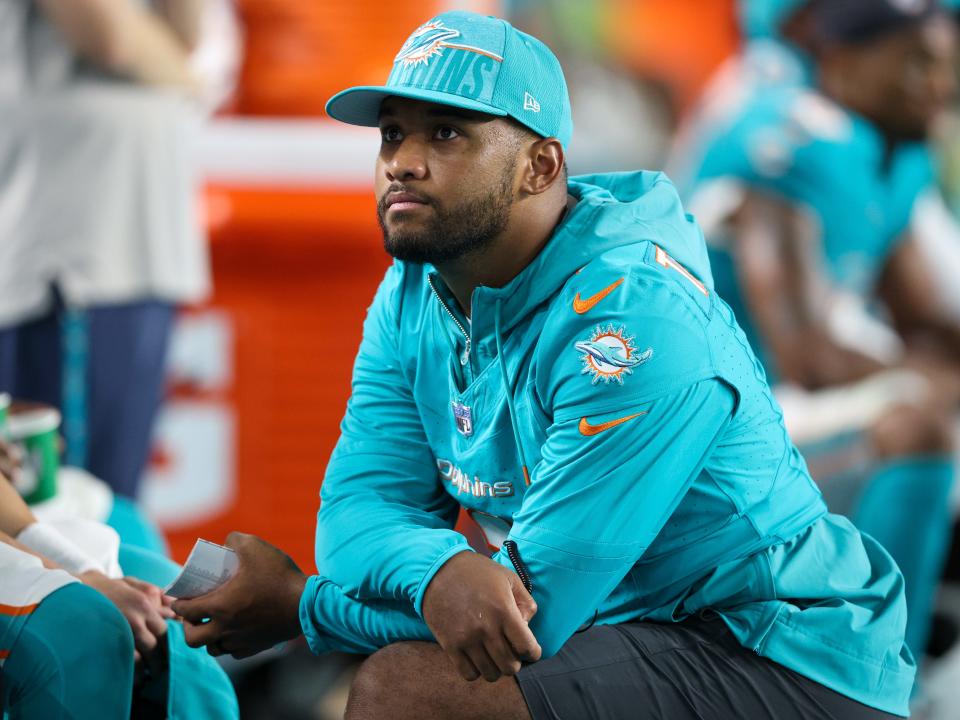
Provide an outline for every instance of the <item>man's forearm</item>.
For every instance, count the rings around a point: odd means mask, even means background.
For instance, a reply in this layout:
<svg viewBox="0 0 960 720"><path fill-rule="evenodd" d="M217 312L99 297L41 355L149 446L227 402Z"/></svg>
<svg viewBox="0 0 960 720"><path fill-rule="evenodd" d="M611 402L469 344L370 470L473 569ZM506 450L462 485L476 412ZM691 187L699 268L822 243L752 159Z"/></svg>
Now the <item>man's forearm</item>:
<svg viewBox="0 0 960 720"><path fill-rule="evenodd" d="M833 291L820 267L820 244L815 226L805 212L779 199L751 193L737 214L735 252L736 270L749 314L781 379L811 389L858 380L885 368L883 364L861 352L839 345L829 331L830 300Z"/></svg>
<svg viewBox="0 0 960 720"><path fill-rule="evenodd" d="M323 574L350 595L359 599L383 598L408 600L416 606L432 576L448 556L470 548L465 538L453 529L456 514L452 513L442 515L415 506L385 501L377 494L358 490L349 495L345 492L332 492L339 479L328 475L317 523L315 559Z"/></svg>
<svg viewBox="0 0 960 720"><path fill-rule="evenodd" d="M308 579L300 605L301 625L309 645L315 653L337 651L369 654L389 644L406 640L434 640L430 630L408 602L383 600L373 601L359 601L347 596L338 585L319 575Z"/></svg>

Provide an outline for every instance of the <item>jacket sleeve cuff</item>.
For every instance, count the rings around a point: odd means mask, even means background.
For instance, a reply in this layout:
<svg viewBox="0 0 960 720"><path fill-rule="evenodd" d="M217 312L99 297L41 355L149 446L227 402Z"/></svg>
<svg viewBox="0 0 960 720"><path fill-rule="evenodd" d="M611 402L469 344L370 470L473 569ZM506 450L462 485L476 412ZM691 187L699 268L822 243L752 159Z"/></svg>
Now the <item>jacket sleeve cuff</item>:
<svg viewBox="0 0 960 720"><path fill-rule="evenodd" d="M446 561L455 555L461 552L468 551L473 552L471 546L465 541L448 548L434 561L421 580L416 590L413 600L414 609L418 616L423 617L422 612L422 606L424 595L429 584L435 575Z"/></svg>
<svg viewBox="0 0 960 720"><path fill-rule="evenodd" d="M311 652L318 655L332 651L333 649L329 638L316 623L312 611L313 606L317 599L319 588L324 579L317 575L312 575L308 579L299 603L299 615L300 625Z"/></svg>

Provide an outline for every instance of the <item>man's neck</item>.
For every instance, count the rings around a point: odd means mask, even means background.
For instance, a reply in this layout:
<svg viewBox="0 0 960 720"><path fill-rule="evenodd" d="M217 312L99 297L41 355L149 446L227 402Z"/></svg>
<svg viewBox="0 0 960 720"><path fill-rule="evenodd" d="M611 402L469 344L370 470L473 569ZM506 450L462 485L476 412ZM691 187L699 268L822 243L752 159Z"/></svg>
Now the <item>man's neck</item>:
<svg viewBox="0 0 960 720"><path fill-rule="evenodd" d="M469 319L471 312L471 298L474 289L479 286L498 288L505 286L534 260L546 244L563 219L566 213L577 201L571 196L567 196L567 202L559 207L555 204L546 210L529 211L521 205L515 207L507 228L486 248L453 261L437 264L436 268Z"/></svg>

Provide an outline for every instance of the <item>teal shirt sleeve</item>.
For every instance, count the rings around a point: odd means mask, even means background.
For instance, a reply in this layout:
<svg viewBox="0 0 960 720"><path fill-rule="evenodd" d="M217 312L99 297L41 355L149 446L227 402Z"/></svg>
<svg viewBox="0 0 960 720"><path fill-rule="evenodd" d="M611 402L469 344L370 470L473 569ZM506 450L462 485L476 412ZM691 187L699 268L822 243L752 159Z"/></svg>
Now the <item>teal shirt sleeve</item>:
<svg viewBox="0 0 960 720"><path fill-rule="evenodd" d="M552 427L548 440L549 460L537 467L532 485L510 534L530 572L539 609L530 626L547 656L554 655L579 626L587 620L642 555L689 486L730 415L734 403L733 392L719 380L709 380L675 391L642 406L646 414L590 438L583 437L574 418ZM326 577L310 576L298 607L301 625L311 651L317 654L335 651L369 654L391 643L413 640L434 641L432 634L410 602L393 600L356 600ZM498 553L493 559L513 570L513 565L505 553ZM599 424L605 418L590 418Z"/></svg>
<svg viewBox="0 0 960 720"><path fill-rule="evenodd" d="M736 394L714 371L707 328L711 302L697 280L674 263L659 264L652 253L644 265L635 264L627 273L617 261L593 263L581 272L547 321L538 352L539 376L538 393L551 420L543 450L509 534L528 569L539 609L530 625L546 656L553 655L581 624L589 619L645 552L699 473L735 409ZM606 344L608 355L639 361L614 379L596 375L589 353L590 344ZM622 283L583 315L573 305L575 288L582 300L621 279ZM511 568L510 559L501 551L494 559ZM621 351L626 338L630 354Z"/></svg>
<svg viewBox="0 0 960 720"><path fill-rule="evenodd" d="M328 579L320 576L311 576L308 580L300 601L299 611L301 626L311 651L318 654L334 651L369 654L391 643L413 640L434 641L433 635L408 601L374 600L360 601L347 596L340 587Z"/></svg>
<svg viewBox="0 0 960 720"><path fill-rule="evenodd" d="M709 453L730 418L734 405L734 392L720 380L704 380L641 405L628 405L588 420L595 426L638 413L634 418L589 437L583 436L578 419L572 418L551 426L544 451L544 461L537 467L510 534L529 573L539 609L530 624L546 658L556 653L578 627L592 618L595 611L642 556L702 468ZM494 559L512 569L511 560L501 551Z"/></svg>
<svg viewBox="0 0 960 720"><path fill-rule="evenodd" d="M362 343L355 364L351 397L341 427L341 435L328 466L322 488L316 535L316 561L319 572L358 600L370 598L406 600L419 610L422 596L432 576L451 555L470 548L463 536L453 530L459 507L453 498L443 491L410 387L402 370L398 348L399 314L402 306L405 269L396 263L387 273L364 322Z"/></svg>

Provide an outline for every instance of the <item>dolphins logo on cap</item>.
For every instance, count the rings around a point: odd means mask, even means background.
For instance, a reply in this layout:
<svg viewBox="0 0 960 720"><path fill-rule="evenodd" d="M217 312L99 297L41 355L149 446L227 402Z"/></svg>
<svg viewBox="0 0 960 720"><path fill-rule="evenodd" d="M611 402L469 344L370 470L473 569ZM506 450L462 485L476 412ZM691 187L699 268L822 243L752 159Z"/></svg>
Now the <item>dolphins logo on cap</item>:
<svg viewBox="0 0 960 720"><path fill-rule="evenodd" d="M396 56L394 62L402 62L404 66L426 64L431 57L441 54L448 41L460 36L460 31L444 26L443 22L435 19L417 28L406 41Z"/></svg>
<svg viewBox="0 0 960 720"><path fill-rule="evenodd" d="M426 65L432 57L441 55L444 48L448 48L466 51L489 57L498 62L503 62L503 57L487 49L470 45L449 42L461 36L461 31L445 26L442 20L434 19L416 29L406 41L394 59L394 63L400 62L405 67L421 65Z"/></svg>

